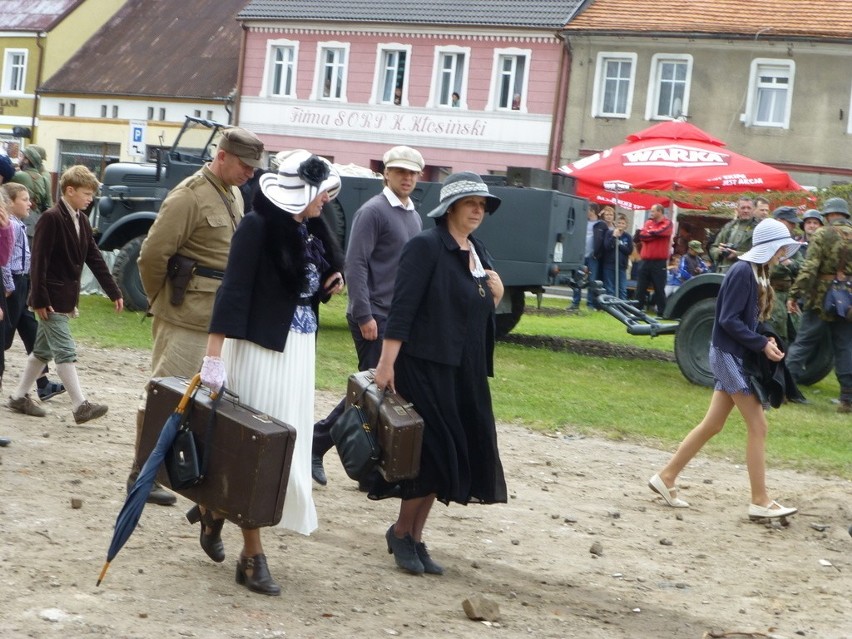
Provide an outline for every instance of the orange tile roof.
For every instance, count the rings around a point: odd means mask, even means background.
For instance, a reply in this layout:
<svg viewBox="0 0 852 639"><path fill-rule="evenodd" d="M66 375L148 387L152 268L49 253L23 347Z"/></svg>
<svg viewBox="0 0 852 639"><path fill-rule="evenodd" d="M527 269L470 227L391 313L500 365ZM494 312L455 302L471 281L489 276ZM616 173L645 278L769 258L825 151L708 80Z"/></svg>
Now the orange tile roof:
<svg viewBox="0 0 852 639"><path fill-rule="evenodd" d="M716 35L761 36L769 38L796 37L852 41L852 1L848 0L595 0L564 27L566 31L599 31L625 33L698 34Z"/></svg>

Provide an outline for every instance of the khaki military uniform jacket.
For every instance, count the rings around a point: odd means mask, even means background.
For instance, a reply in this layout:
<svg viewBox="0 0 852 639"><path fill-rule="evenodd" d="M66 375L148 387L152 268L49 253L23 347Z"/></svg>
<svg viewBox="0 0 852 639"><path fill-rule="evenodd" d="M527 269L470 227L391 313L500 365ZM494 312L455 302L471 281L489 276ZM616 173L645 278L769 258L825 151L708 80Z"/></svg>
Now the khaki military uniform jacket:
<svg viewBox="0 0 852 639"><path fill-rule="evenodd" d="M804 299L804 309L817 311L820 317L827 322L841 319L835 314L826 313L823 309L823 303L828 289L838 270L842 252L852 257L852 222L848 219L836 220L824 227L817 230L812 236L809 244L805 261L790 292L794 299ZM852 279L852 259L847 259L844 271L847 279Z"/></svg>
<svg viewBox="0 0 852 639"><path fill-rule="evenodd" d="M726 223L717 236L709 250L710 254L716 265L717 272L725 272L737 259L728 257L720 251L720 244L729 244L740 254L752 249L752 235L757 222L753 217L746 220L735 219Z"/></svg>
<svg viewBox="0 0 852 639"><path fill-rule="evenodd" d="M213 174L208 165L182 182L169 192L141 248L138 266L151 311L157 317L182 327L207 332L216 292L222 280L193 275L188 285L183 305L175 306L170 303L172 290L171 283L166 277L168 259L176 253L197 261L199 266L225 271L232 236L237 224L243 215L243 201L237 188L227 186Z"/></svg>

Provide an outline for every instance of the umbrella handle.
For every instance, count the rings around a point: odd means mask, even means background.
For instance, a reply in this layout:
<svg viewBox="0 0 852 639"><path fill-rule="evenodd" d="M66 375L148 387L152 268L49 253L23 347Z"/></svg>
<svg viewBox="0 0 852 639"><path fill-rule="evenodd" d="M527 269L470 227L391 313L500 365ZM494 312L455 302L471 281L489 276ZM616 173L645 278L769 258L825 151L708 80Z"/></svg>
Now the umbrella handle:
<svg viewBox="0 0 852 639"><path fill-rule="evenodd" d="M196 373L190 381L186 390L178 405L176 412L182 414L183 414L191 399L193 393L199 385L201 380L200 373Z"/></svg>

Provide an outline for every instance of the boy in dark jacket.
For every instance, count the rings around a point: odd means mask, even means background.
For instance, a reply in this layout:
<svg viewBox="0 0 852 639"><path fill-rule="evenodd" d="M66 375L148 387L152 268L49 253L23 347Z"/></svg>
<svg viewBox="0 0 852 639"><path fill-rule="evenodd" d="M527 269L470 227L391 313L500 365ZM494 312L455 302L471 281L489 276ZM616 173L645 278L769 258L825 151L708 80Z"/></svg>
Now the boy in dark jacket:
<svg viewBox="0 0 852 639"><path fill-rule="evenodd" d="M76 368L76 346L70 331L69 319L77 316L81 274L84 262L89 267L110 299L114 301L116 312L123 311L123 298L94 241L90 224L83 212L91 203L100 183L86 166L78 165L67 169L60 179L61 198L57 205L45 211L37 225L32 249L30 305L39 320L35 343L17 388L10 397L9 406L13 411L42 418L46 413L40 403L29 395L35 381L49 360L55 360L57 372L71 399L74 421L79 424L103 416L109 407L88 402L81 389Z"/></svg>

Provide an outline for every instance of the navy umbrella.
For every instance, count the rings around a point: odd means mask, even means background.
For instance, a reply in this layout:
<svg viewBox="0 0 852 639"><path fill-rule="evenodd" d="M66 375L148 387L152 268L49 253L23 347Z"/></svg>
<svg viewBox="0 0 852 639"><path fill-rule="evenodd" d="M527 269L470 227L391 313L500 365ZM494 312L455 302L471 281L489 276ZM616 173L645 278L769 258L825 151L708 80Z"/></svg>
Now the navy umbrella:
<svg viewBox="0 0 852 639"><path fill-rule="evenodd" d="M200 374L196 374L190 382L187 389L173 414L169 416L164 425L153 450L141 469L137 478L129 492L124 504L117 517L111 542L108 551L106 560L96 584L98 587L103 580L111 562L119 552L135 529L137 525L154 482L157 472L176 436L184 413L190 401L193 392L200 382Z"/></svg>

